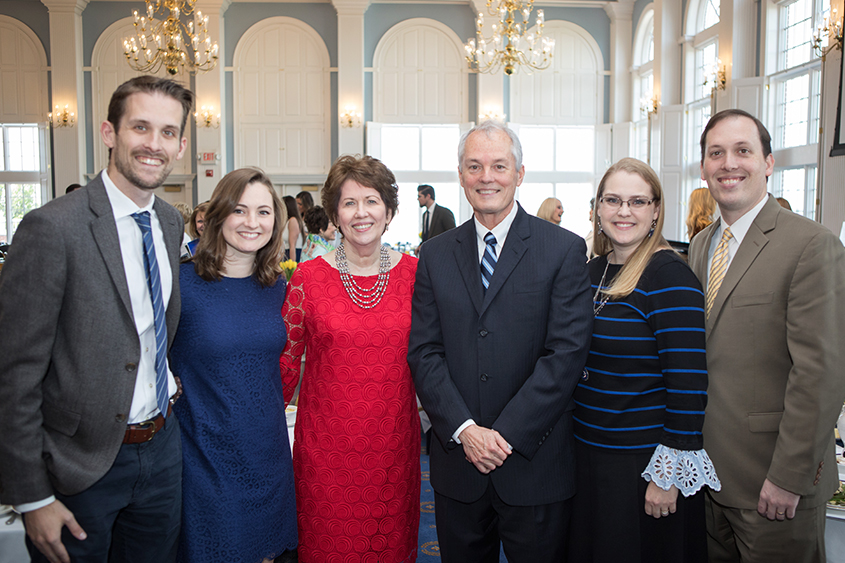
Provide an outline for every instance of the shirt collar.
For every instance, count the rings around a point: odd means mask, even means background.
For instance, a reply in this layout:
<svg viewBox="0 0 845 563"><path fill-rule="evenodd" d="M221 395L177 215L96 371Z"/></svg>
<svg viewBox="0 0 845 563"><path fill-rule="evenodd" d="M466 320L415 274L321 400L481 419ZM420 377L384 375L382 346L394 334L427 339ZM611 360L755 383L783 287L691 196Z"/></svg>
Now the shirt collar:
<svg viewBox="0 0 845 563"><path fill-rule="evenodd" d="M429 213L433 213L433 210L436 205L436 202L432 201L431 205L430 206L426 206L426 208Z"/></svg>
<svg viewBox="0 0 845 563"><path fill-rule="evenodd" d="M760 202L729 226L734 239L739 246L750 228L754 220L768 200L769 196L767 194ZM720 223L718 240L720 240L725 230L728 226L723 217Z"/></svg>
<svg viewBox="0 0 845 563"><path fill-rule="evenodd" d="M483 241L484 237L488 232L492 232L496 239L499 250L503 247L504 241L515 218L518 210L518 203L514 200L512 208L508 215L497 225L493 228L489 229L479 222L477 218L473 214L473 219L475 223L476 231L478 239Z"/></svg>
<svg viewBox="0 0 845 563"><path fill-rule="evenodd" d="M129 216L140 211L147 211L152 214L155 201L155 196L152 197L149 204L145 207L141 208L120 190L109 177L106 170L103 170L101 175L112 209L115 220Z"/></svg>

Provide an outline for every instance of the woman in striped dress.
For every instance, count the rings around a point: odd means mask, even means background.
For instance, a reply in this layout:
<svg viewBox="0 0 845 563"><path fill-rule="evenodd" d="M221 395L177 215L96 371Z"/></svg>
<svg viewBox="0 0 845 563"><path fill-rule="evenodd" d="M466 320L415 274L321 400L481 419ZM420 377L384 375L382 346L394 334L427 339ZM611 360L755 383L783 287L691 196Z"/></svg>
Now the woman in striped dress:
<svg viewBox="0 0 845 563"><path fill-rule="evenodd" d="M594 247L597 257L588 264L594 293L595 326L587 366L575 393L575 430L578 458L577 491L573 513L570 561L601 563L705 562L707 558L702 486L721 488L711 462L703 448L702 433L707 387L704 299L700 284L686 263L671 248L661 234L663 223L662 190L655 172L643 162L628 157L610 167L598 186L594 219Z"/></svg>

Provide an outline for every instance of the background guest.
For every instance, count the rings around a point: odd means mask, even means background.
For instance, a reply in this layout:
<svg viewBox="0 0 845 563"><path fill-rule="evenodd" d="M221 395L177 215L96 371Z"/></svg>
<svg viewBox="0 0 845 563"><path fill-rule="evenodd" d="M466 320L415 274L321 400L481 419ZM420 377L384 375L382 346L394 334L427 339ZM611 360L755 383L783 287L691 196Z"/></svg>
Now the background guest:
<svg viewBox="0 0 845 563"><path fill-rule="evenodd" d="M188 227L189 233L192 237L192 239L198 239L204 230L205 222L205 216L209 203L207 201L197 205L192 212L190 222L189 220Z"/></svg>
<svg viewBox="0 0 845 563"><path fill-rule="evenodd" d="M593 240L594 234L592 229L590 229L585 238L587 249L587 259L588 261L596 256L593 244ZM593 222L593 217L595 205L595 198L591 198L589 212L588 216L591 223Z"/></svg>
<svg viewBox="0 0 845 563"><path fill-rule="evenodd" d="M413 385L406 357L411 319L411 303L417 259L394 251L382 244L381 238L398 209L397 187L394 176L380 161L368 156L361 158L345 156L338 159L331 169L322 192L323 208L344 236L336 251L301 264L293 274L283 310L289 336L281 362L286 388L295 386L300 374L300 359L307 346L305 371L299 396L294 451L301 563L322 563L341 559L351 551L363 561L394 563L415 562L420 511L420 430Z"/></svg>
<svg viewBox="0 0 845 563"><path fill-rule="evenodd" d="M307 261L332 251L335 247L333 243L336 236L336 227L329 219L323 208L318 206L309 209L305 214L303 220L309 232L301 256L300 262Z"/></svg>
<svg viewBox="0 0 845 563"><path fill-rule="evenodd" d="M785 209L792 211L792 209L791 205L788 200L782 197L775 198L779 204Z"/></svg>
<svg viewBox="0 0 845 563"><path fill-rule="evenodd" d="M287 224L283 231L283 247L286 258L299 262L306 233L305 225L300 214L294 197L290 196L283 196L283 203L286 209L287 217Z"/></svg>
<svg viewBox="0 0 845 563"><path fill-rule="evenodd" d="M572 562L665 563L703 562L707 559L703 494L694 494L705 484L718 489L720 485L701 441L707 383L704 329L704 298L699 282L684 261L674 252L661 234L663 225L662 190L655 172L642 161L626 158L610 167L597 188L594 233L598 257L589 263L596 321L584 376L575 391L575 433L577 440L577 489L570 545Z"/></svg>
<svg viewBox="0 0 845 563"><path fill-rule="evenodd" d="M712 223L716 207L716 203L707 188L699 188L694 190L690 195L689 202L689 209L686 221L688 236L690 242L696 234Z"/></svg>
<svg viewBox="0 0 845 563"><path fill-rule="evenodd" d="M258 169L246 168L228 173L218 184L207 207L204 233L192 261L181 265L182 317L171 354L174 373L181 378L184 394L175 411L182 427L183 449L183 511L178 561L196 563L217 560L248 563L267 562L297 545L292 464L285 419L285 394L292 397L293 387L283 389L278 362L287 335L280 312L285 294L284 276L280 277L281 233L287 217L269 179Z"/></svg>
<svg viewBox="0 0 845 563"><path fill-rule="evenodd" d="M296 202L297 206L300 216L304 218L306 211L314 207L314 203L313 198L310 192L306 191L300 191L295 197Z"/></svg>
<svg viewBox="0 0 845 563"><path fill-rule="evenodd" d="M192 240L189 231L190 219L192 214L192 210L191 206L184 202L177 202L172 205L180 212L181 216L182 215L184 226L182 241L181 256L183 259L190 256L189 250L187 245Z"/></svg>
<svg viewBox="0 0 845 563"><path fill-rule="evenodd" d="M537 212L537 217L557 225L560 225L562 215L564 212L562 204L557 198L546 198L541 204Z"/></svg>
<svg viewBox="0 0 845 563"><path fill-rule="evenodd" d="M68 194L72 192L82 188L83 186L77 183L73 183L69 185L66 188L65 194Z"/></svg>

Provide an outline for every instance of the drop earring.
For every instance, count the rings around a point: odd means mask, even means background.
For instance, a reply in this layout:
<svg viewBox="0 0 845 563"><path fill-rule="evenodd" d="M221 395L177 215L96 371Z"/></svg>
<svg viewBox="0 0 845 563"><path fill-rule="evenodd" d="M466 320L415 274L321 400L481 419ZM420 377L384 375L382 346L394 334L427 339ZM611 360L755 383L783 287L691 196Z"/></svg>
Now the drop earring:
<svg viewBox="0 0 845 563"><path fill-rule="evenodd" d="M650 239L653 235L655 230L656 224L656 219L652 221L651 228L648 234L648 236Z"/></svg>

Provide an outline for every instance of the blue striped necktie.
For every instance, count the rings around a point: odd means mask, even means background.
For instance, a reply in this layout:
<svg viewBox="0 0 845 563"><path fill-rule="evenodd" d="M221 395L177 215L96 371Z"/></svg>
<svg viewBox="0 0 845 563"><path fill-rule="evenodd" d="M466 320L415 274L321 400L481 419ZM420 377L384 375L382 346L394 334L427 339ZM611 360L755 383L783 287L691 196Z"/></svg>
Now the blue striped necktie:
<svg viewBox="0 0 845 563"><path fill-rule="evenodd" d="M142 233L144 249L144 260L146 268L146 277L153 305L156 346L155 368L156 372L156 399L158 407L163 416L167 417L167 408L169 399L166 364L167 331L159 271L153 240L150 216L150 212L145 211L132 214Z"/></svg>
<svg viewBox="0 0 845 563"><path fill-rule="evenodd" d="M485 292L489 286L497 262L496 247L497 242L495 237L492 232L489 232L483 237L486 244L485 250L481 262L481 272L482 282Z"/></svg>

